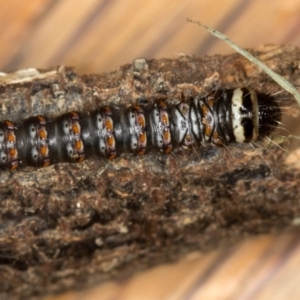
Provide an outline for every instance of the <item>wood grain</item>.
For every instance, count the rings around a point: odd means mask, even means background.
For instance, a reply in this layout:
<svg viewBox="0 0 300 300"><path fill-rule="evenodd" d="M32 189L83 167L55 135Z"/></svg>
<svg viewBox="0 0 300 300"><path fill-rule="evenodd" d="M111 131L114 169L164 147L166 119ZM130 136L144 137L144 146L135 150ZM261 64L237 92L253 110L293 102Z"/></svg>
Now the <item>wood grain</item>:
<svg viewBox="0 0 300 300"><path fill-rule="evenodd" d="M118 1L107 1L90 0L82 2L70 0L59 1L41 0L31 0L30 4L16 0L0 0L0 40L1 44L0 59L0 70L7 71L28 67L35 67L44 68L62 64L75 67L79 73L86 73L111 71L123 64L132 62L136 57L159 58L165 57L176 58L180 53L201 55L208 54L221 54L233 52L224 43L211 36L202 29L186 22L187 17L198 20L215 28L228 35L241 46L245 48L256 48L262 44L272 43L277 44L288 43L300 45L300 39L298 31L300 24L299 15L300 5L298 0L272 1L272 6L269 2L260 0L248 1L230 0L221 3L208 0L197 1L189 0L160 1L158 0L142 2L136 0Z"/></svg>
<svg viewBox="0 0 300 300"><path fill-rule="evenodd" d="M299 234L290 234L277 236L261 236L246 240L231 248L215 250L205 254L197 252L191 253L177 263L165 265L138 274L123 283L108 282L99 287L81 292L68 293L54 298L46 298L46 300L92 300L100 298L104 300L114 299L119 300L141 299L145 300L162 299L171 299L175 300L188 299L192 300L205 299L253 299L262 300L273 299L277 300L286 299L298 299L300 276L298 270L300 259L300 244Z"/></svg>

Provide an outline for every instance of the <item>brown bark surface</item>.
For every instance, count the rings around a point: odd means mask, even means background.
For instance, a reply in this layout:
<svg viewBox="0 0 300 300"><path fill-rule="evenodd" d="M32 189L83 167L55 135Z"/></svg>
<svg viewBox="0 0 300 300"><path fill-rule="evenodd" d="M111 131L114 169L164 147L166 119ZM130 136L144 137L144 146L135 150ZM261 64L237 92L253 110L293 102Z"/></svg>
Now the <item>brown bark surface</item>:
<svg viewBox="0 0 300 300"><path fill-rule="evenodd" d="M128 155L109 161L92 158L80 164L60 164L37 170L28 168L14 172L0 172L0 298L21 298L34 297L93 286L109 279L120 279L152 266L176 260L193 250L207 251L234 243L248 236L295 229L295 219L300 215L299 192L299 171L284 164L285 152L277 145L260 143L255 149L248 145L233 144L224 149L206 145L189 152L179 149L169 156L153 153L138 157ZM42 114L54 117L70 110L86 111L94 109L105 103L127 104L142 100L150 101L160 98L186 97L220 87L231 88L248 85L259 91L274 93L282 89L257 68L236 53L228 56L197 57L183 56L177 59L137 60L109 74L78 76L73 69L61 67L45 70L29 70L0 76L0 97L1 119L20 120L33 115ZM294 84L299 85L300 50L291 46L266 46L251 52ZM289 94L282 93L275 97L288 105L294 101Z"/></svg>

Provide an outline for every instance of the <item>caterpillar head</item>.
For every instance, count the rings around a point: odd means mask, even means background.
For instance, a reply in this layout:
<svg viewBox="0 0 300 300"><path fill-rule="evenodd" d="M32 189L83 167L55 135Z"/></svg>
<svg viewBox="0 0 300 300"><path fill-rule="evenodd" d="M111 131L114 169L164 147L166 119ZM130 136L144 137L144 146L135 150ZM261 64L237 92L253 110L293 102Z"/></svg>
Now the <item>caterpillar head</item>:
<svg viewBox="0 0 300 300"><path fill-rule="evenodd" d="M257 93L253 90L251 91L246 88L238 88L233 91L231 105L233 133L236 141L241 143L254 141L259 137L263 137L268 135L277 127L278 123L281 119L281 111L278 104L276 102L273 97L262 93Z"/></svg>
<svg viewBox="0 0 300 300"><path fill-rule="evenodd" d="M278 125L281 120L281 111L279 106L272 96L266 94L258 93L257 92L258 110L259 134L260 138L269 135Z"/></svg>

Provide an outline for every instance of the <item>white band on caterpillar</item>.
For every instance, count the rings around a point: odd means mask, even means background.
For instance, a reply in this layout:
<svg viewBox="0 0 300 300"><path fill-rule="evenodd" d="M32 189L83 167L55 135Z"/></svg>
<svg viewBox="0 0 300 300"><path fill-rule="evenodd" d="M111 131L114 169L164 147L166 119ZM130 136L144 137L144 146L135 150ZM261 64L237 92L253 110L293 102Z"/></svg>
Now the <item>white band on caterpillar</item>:
<svg viewBox="0 0 300 300"><path fill-rule="evenodd" d="M249 140L256 140L258 136L259 123L258 122L258 104L256 94L254 91L250 92L246 90L247 95L243 92L246 92L240 88L238 88L233 91L231 108L232 112L232 124L233 132L236 142L242 143L245 142L249 142Z"/></svg>

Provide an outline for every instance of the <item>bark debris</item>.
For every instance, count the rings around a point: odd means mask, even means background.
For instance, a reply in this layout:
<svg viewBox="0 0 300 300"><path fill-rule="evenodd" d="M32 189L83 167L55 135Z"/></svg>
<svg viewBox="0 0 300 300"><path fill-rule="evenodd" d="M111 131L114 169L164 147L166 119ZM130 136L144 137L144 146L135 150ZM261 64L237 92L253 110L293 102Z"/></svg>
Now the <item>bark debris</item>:
<svg viewBox="0 0 300 300"><path fill-rule="evenodd" d="M60 164L41 169L26 168L15 172L0 172L0 298L22 298L33 297L92 286L109 279L119 279L151 266L175 260L187 253L195 250L206 251L231 244L243 238L254 235L294 229L300 214L299 196L300 192L299 178L300 172L285 163L286 153L272 143L260 143L255 149L248 145L233 144L223 149L208 144L191 151L177 150L172 156L153 153L140 157L126 155L111 161L102 160L96 157L79 164ZM186 97L218 88L252 87L261 92L275 93L281 90L270 78L238 54L223 56L218 55L207 57L180 56L177 60L163 59L157 60L139 59L108 74L78 75L72 68L58 67L46 70L29 69L0 75L0 120L8 119L18 121L33 115L41 114L54 117L71 110L84 111L95 109L105 103L127 104L135 102L160 98ZM265 46L250 52L296 86L300 84L300 50L291 46ZM288 105L295 102L291 96L284 92L277 95L276 99Z"/></svg>

